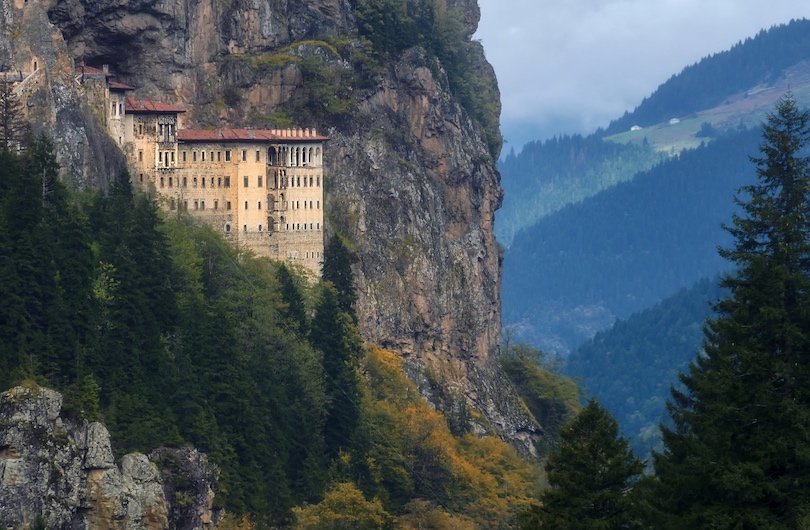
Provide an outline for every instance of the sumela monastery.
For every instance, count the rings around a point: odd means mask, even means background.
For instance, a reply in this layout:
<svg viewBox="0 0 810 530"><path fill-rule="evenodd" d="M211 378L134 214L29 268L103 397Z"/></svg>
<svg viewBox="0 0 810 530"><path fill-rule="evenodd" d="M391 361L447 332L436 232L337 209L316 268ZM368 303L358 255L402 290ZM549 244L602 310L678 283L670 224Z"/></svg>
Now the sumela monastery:
<svg viewBox="0 0 810 530"><path fill-rule="evenodd" d="M230 241L259 255L301 265L319 277L323 255L323 147L327 137L318 135L314 129L232 129L206 130L181 128L181 119L184 109L174 105L128 97L133 87L114 81L107 67L100 69L82 65L75 68L79 83L95 92L93 100L104 103L103 115L109 132L123 150L127 158L133 184L142 189L156 191L163 208L172 211L182 210L221 231Z"/></svg>

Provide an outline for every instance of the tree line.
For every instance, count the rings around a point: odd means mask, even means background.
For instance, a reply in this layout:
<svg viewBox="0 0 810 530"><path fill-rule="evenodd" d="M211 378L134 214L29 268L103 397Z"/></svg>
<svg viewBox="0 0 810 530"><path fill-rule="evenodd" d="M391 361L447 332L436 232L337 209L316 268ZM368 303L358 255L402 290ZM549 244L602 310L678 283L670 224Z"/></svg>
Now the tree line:
<svg viewBox="0 0 810 530"><path fill-rule="evenodd" d="M641 476L642 465L618 434L616 422L594 401L563 430L560 448L548 461L550 489L542 497L542 505L527 511L524 528L653 528L796 529L809 525L810 442L806 433L810 424L810 180L810 113L800 110L791 94L781 99L763 127L760 154L752 159L759 178L738 193L740 210L726 227L734 240L720 251L737 268L723 277L722 285L728 292L716 305L717 316L707 322L703 349L680 377L681 387L673 389L668 408L673 424L663 427L663 450L653 455L654 474Z"/></svg>
<svg viewBox="0 0 810 530"><path fill-rule="evenodd" d="M407 376L397 355L362 343L356 322L352 243L338 235L327 241L321 281L308 281L298 269L250 255L231 246L219 234L182 213L162 213L153 196L132 191L127 174L120 175L107 194L70 192L58 179L58 168L49 139L39 136L22 153L0 148L0 323L0 388L27 381L53 387L64 393L64 412L76 420L102 421L109 427L115 454L190 444L205 452L221 472L214 503L234 515L222 522L223 528L423 528L513 528L520 513L535 503L540 471L500 439L452 431L445 416L430 407Z"/></svg>

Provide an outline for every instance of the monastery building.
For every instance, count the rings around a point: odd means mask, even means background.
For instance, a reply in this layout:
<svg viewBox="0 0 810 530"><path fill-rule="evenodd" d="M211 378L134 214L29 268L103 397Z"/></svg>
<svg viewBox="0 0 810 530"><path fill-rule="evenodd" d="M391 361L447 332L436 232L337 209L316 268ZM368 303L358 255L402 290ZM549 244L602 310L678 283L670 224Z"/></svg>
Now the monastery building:
<svg viewBox="0 0 810 530"><path fill-rule="evenodd" d="M108 71L81 66L76 68L83 84L93 76L103 81L108 131L126 153L133 183L142 189L156 191L164 208L170 211L184 211L221 231L227 239L262 256L303 266L320 277L324 249L323 234L323 147L328 138L311 129L290 128L265 130L243 129L202 130L181 128L182 108L171 104L136 99L127 95L134 88L111 80Z"/></svg>

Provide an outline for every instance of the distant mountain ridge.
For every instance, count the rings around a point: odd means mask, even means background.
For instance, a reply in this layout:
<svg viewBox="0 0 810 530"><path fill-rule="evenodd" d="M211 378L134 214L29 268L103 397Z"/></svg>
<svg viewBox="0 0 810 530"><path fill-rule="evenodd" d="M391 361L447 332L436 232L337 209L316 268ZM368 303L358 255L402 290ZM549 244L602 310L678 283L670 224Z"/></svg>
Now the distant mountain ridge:
<svg viewBox="0 0 810 530"><path fill-rule="evenodd" d="M762 30L754 37L747 38L726 51L711 55L685 68L660 86L633 111L612 122L604 132L608 135L625 131L636 125L644 127L720 105L726 99L741 91L774 81L784 71L793 65L810 57L810 20L801 19Z"/></svg>
<svg viewBox="0 0 810 530"><path fill-rule="evenodd" d="M703 277L717 274L729 266L716 252L717 246L727 244L730 239L720 226L735 212L734 194L742 186L753 182L754 172L748 157L756 154L760 135L758 129L731 133L695 150L688 150L627 182L617 185L579 203L568 206L518 233L505 256L502 293L505 325L513 327L519 338L546 350L566 354L597 332L610 326L616 318L624 318L655 303Z"/></svg>
<svg viewBox="0 0 810 530"><path fill-rule="evenodd" d="M677 374L684 371L702 347L704 320L713 314L713 305L724 295L717 279L703 278L691 286L680 291L652 307L617 322L608 330L601 332L581 346L568 358L565 371L580 382L586 394L597 398L618 420L638 455L642 456L657 448L661 441L658 427L666 418L665 402L670 398L670 388L678 383Z"/></svg>
<svg viewBox="0 0 810 530"><path fill-rule="evenodd" d="M569 204L580 201L603 189L627 180L640 171L648 169L665 157L644 143L630 143L606 142L599 136L564 135L547 140L528 143L519 155L511 153L499 163L499 170L509 177L502 180L502 185L507 199L503 207L497 214L496 235L499 242L508 248L519 230L560 209Z"/></svg>
<svg viewBox="0 0 810 530"><path fill-rule="evenodd" d="M730 220L735 191L754 177L748 157L757 154L760 124L780 96L790 90L801 105L810 106L810 21L802 19L765 30L726 51L705 58L666 81L633 112L613 122L609 128L584 138L567 137L529 144L525 150L500 162L505 201L496 219L496 231L506 245L502 293L504 324L513 328L518 337L544 349L565 354L615 321L656 303L700 278L721 272L724 266L715 249L728 238L719 225Z"/></svg>
<svg viewBox="0 0 810 530"><path fill-rule="evenodd" d="M527 144L519 154L511 153L499 163L505 195L503 206L496 214L496 234L501 244L509 248L516 233L568 204L580 201L618 183L627 181L664 158L714 140L718 135L744 128L757 128L779 97L790 90L801 105L810 105L810 21L801 19L765 30L725 51L707 57L671 77L633 111L612 122L608 128L585 137L567 136ZM614 148L611 144L619 144L625 148Z"/></svg>

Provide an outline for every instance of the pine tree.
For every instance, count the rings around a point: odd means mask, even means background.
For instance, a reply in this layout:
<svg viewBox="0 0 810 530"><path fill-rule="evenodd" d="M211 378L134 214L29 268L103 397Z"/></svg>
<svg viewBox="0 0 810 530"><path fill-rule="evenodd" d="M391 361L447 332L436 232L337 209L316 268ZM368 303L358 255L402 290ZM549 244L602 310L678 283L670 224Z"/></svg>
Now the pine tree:
<svg viewBox="0 0 810 530"><path fill-rule="evenodd" d="M326 410L324 437L328 455L333 457L350 447L359 418L360 402L360 384L357 370L361 349L360 337L349 315L340 310L338 293L331 283L324 281L311 325L310 338L312 345L323 353L323 363L326 395L329 400Z"/></svg>
<svg viewBox="0 0 810 530"><path fill-rule="evenodd" d="M340 235L334 235L327 244L324 253L323 277L325 281L331 282L337 291L341 310L349 315L356 321L355 305L357 297L351 265L356 259Z"/></svg>
<svg viewBox="0 0 810 530"><path fill-rule="evenodd" d="M20 149L25 130L25 125L23 120L21 108L18 96L13 90L13 85L10 81L4 80L0 82L0 146L6 149L15 150Z"/></svg>
<svg viewBox="0 0 810 530"><path fill-rule="evenodd" d="M727 229L736 239L734 247L720 252L738 268L722 282L731 294L717 305L718 317L707 324L704 352L681 378L684 390L673 390L673 402L669 405L674 427L663 431L665 451L655 457L656 480L649 500L657 515L652 522L656 528L808 528L810 521L810 294L810 161L806 155L810 134L810 114L799 109L791 94L780 100L764 126L760 157L751 159L757 165L758 182L742 189L741 212Z"/></svg>
<svg viewBox="0 0 810 530"><path fill-rule="evenodd" d="M523 527L527 529L544 528L559 530L615 529L634 528L630 491L636 478L640 475L643 465L632 453L626 440L618 434L618 423L595 400L591 400L585 408L562 430L559 448L550 454L546 467L551 488L541 497L542 507L535 509L525 517Z"/></svg>

